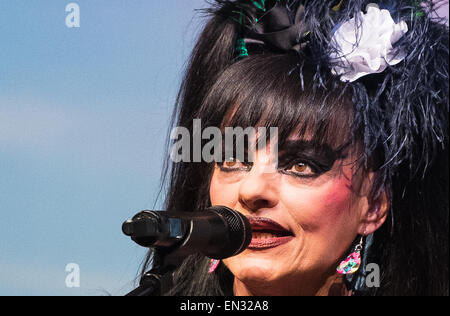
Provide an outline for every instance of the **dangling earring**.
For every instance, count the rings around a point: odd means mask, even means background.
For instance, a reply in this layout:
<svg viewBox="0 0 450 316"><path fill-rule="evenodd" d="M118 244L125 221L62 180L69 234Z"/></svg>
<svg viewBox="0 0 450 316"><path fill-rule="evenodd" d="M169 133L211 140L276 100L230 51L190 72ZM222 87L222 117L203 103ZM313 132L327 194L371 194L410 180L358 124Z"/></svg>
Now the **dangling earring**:
<svg viewBox="0 0 450 316"><path fill-rule="evenodd" d="M211 259L210 263L210 267L208 273L210 273L210 274L215 272L215 271L218 267L220 263L220 260L212 259Z"/></svg>
<svg viewBox="0 0 450 316"><path fill-rule="evenodd" d="M363 241L364 237L362 235L360 242L355 248L353 252L343 261L340 264L337 268L337 272L340 274L353 274L359 270L361 263L361 251L363 248Z"/></svg>

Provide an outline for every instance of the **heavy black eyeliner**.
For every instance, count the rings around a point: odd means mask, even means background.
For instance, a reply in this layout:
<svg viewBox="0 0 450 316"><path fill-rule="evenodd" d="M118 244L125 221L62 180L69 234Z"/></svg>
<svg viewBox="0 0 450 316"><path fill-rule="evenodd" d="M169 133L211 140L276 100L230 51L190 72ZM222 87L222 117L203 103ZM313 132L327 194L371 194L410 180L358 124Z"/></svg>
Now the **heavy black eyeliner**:
<svg viewBox="0 0 450 316"><path fill-rule="evenodd" d="M251 168L251 166L247 164L243 164L246 165L246 168L227 168L223 166L224 164L224 162L216 162L216 164L222 172L231 173L237 171L249 171Z"/></svg>
<svg viewBox="0 0 450 316"><path fill-rule="evenodd" d="M301 178L316 178L332 169L330 168L326 168L319 166L314 162L311 161L307 159L303 159L299 158L299 159L294 160L287 163L283 166L281 168L279 164L279 171L284 174L290 175ZM289 170L297 164L300 164L298 163L303 163L312 169L312 170L314 174L312 175L302 175L302 174L290 171Z"/></svg>
<svg viewBox="0 0 450 316"><path fill-rule="evenodd" d="M317 178L323 174L324 173L319 173L311 175L304 175L298 174L294 172L291 172L287 170L281 169L283 170L279 170L279 172L285 175L292 176L298 178L302 178L313 179Z"/></svg>
<svg viewBox="0 0 450 316"><path fill-rule="evenodd" d="M314 170L312 171L319 173L323 173L327 172L331 170L334 164L334 160L333 162L325 162L317 161L320 159L303 156L298 157L285 159L287 158L285 157L280 158L279 163L279 167L281 166L282 169L286 169L291 168L295 165L299 163L304 163L306 164ZM282 162L280 164L280 161L284 161Z"/></svg>

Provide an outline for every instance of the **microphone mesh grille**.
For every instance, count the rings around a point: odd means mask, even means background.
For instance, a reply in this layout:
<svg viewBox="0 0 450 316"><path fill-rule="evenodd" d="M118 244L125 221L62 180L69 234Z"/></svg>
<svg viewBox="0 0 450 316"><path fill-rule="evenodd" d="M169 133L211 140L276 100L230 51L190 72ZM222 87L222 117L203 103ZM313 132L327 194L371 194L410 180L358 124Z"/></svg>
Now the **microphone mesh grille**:
<svg viewBox="0 0 450 316"><path fill-rule="evenodd" d="M247 218L243 215L238 212L233 210L229 208L220 206L221 207L212 207L211 210L222 215L225 220L228 224L230 229L229 231L230 245L233 247L227 247L227 251L225 251L230 253L224 253L224 256L229 257L236 255L243 251L247 248L251 241L252 236L251 229L250 225Z"/></svg>

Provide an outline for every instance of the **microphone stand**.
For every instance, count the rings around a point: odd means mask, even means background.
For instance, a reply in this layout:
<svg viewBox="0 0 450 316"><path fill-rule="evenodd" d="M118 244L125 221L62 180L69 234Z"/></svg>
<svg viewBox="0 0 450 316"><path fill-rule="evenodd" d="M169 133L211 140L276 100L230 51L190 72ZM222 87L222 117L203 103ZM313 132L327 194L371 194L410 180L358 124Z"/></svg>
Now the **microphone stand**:
<svg viewBox="0 0 450 316"><path fill-rule="evenodd" d="M151 270L145 273L141 278L139 287L138 287L124 296L139 296L143 297L156 296L160 296L168 290L172 280L172 274L185 258L185 256L181 255L176 251L172 253L168 253L160 249L156 249L154 253L153 266Z"/></svg>

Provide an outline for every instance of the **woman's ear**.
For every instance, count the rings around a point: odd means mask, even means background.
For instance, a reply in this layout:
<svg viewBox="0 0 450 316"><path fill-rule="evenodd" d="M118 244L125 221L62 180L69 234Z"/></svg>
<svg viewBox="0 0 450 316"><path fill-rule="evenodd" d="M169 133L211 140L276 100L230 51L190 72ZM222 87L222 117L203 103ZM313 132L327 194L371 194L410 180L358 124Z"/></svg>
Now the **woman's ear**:
<svg viewBox="0 0 450 316"><path fill-rule="evenodd" d="M361 217L358 233L365 236L369 235L373 233L377 230L385 223L388 213L390 206L388 195L385 189L376 199L369 203L367 208L362 212Z"/></svg>

